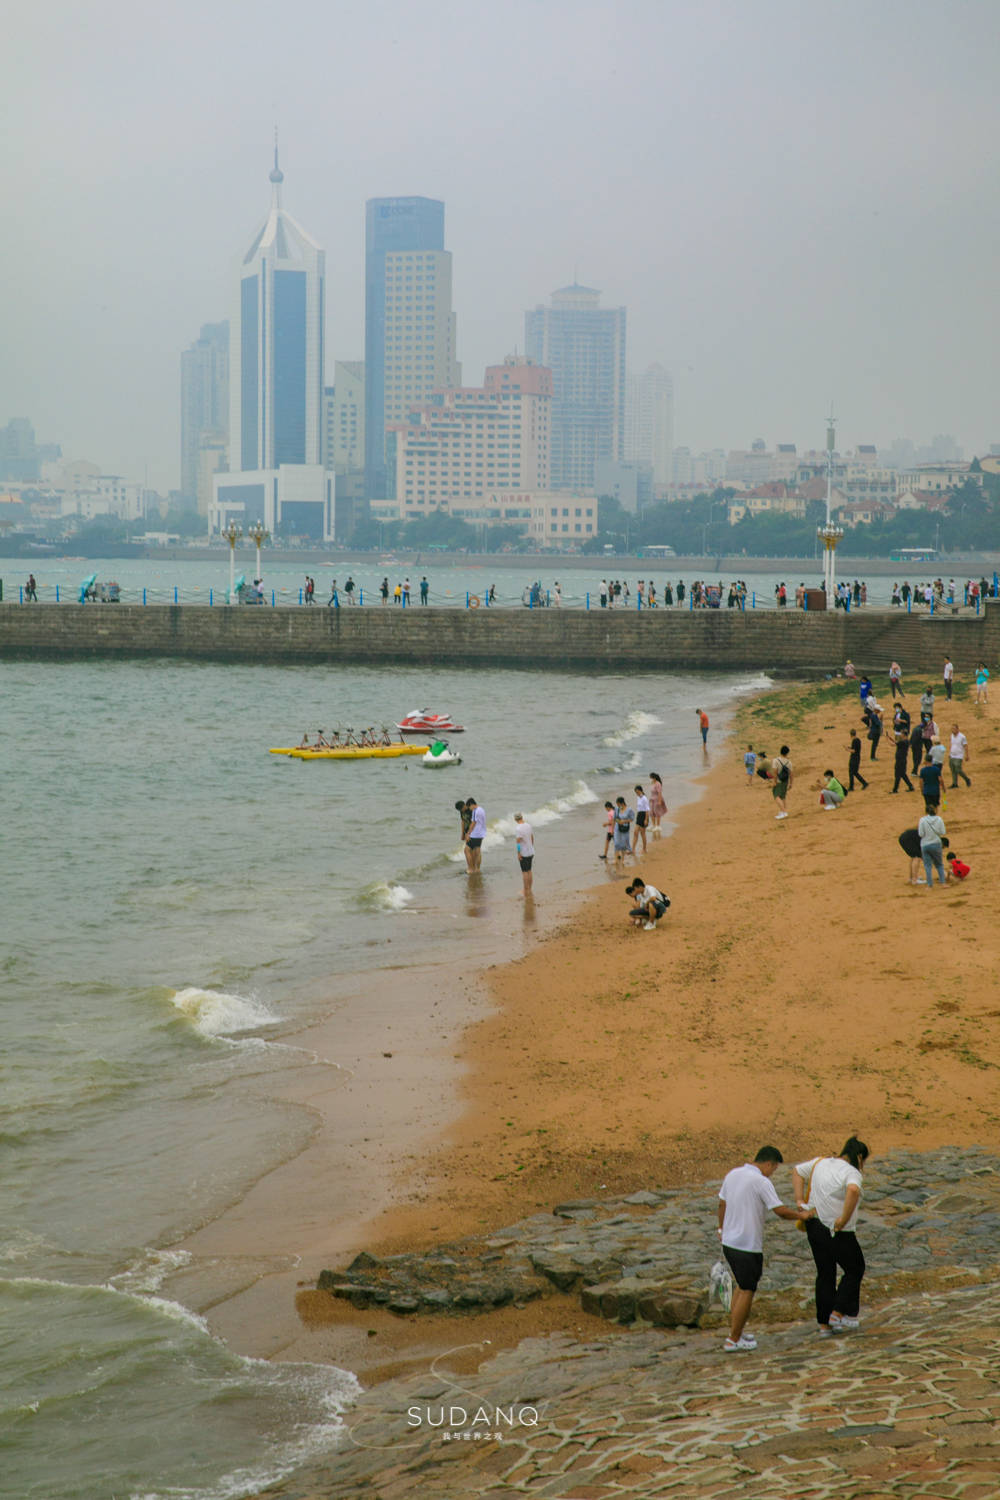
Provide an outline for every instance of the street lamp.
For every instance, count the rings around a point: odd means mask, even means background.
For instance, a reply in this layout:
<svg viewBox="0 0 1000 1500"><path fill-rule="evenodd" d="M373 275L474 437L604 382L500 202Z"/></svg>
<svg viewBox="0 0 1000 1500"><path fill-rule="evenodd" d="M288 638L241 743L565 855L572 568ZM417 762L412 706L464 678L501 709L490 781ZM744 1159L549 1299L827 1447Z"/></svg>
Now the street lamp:
<svg viewBox="0 0 1000 1500"><path fill-rule="evenodd" d="M270 540L270 534L260 521L248 528L247 537L254 542L256 547L256 579L262 581L261 562L261 548L263 543Z"/></svg>
<svg viewBox="0 0 1000 1500"><path fill-rule="evenodd" d="M824 589L828 610L835 607L835 549L844 536L844 529L833 524L831 506L835 440L835 419L831 408L827 430L827 478L826 517L824 526L818 529L818 536L824 546Z"/></svg>
<svg viewBox="0 0 1000 1500"><path fill-rule="evenodd" d="M234 520L230 520L229 525L221 534L228 542L230 546L230 575L229 602L232 602L232 598L235 588L235 547L244 535L242 529Z"/></svg>

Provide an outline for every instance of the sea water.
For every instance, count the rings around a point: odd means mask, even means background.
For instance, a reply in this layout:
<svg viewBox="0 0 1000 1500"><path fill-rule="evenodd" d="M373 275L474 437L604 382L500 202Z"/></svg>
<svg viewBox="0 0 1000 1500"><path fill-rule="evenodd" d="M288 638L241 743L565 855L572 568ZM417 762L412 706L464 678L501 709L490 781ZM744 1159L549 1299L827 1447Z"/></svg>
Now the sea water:
<svg viewBox="0 0 1000 1500"><path fill-rule="evenodd" d="M3 1017L0 1106L4 1212L0 1234L0 1496L60 1500L149 1496L214 1500L248 1494L338 1441L341 1413L358 1389L349 1370L242 1358L225 1348L203 1319L163 1294L186 1257L178 1242L240 1201L262 1175L299 1154L316 1129L312 1114L270 1092L285 1070L304 1066L294 1034L322 1013L359 1003L391 950L393 966L430 962L445 946L466 945L472 964L491 955L462 895L467 883L454 800L474 794L488 813L482 877L493 935L508 954L538 939L519 922L513 814L522 810L536 831L535 895L565 905L605 873L598 861L603 803L659 770L672 808L693 794L691 778L705 763L694 708L707 707L720 729L736 695L756 685L750 677L558 674L510 671L240 666L158 663L0 664L6 711L0 733L4 778ZM267 753L321 727L380 725L425 705L468 726L451 744L464 755L461 768L426 771L413 760L305 763ZM336 1084L337 1057L307 1059Z"/></svg>

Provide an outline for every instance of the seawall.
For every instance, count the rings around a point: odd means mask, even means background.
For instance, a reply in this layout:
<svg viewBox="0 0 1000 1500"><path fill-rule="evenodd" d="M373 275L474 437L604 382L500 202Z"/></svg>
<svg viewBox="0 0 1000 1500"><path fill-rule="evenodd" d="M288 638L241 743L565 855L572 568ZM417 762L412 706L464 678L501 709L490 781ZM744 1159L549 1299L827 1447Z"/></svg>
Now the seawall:
<svg viewBox="0 0 1000 1500"><path fill-rule="evenodd" d="M995 663L1000 655L1000 606L988 606L983 614L917 616L886 609L806 614L794 611L588 611L340 608L258 609L195 606L0 604L0 659L162 658L260 663L375 663L488 665L616 671L654 668L829 672L851 657L860 671L883 672L896 657L907 675L917 673L937 681L945 654L951 656L959 673L969 673L980 660Z"/></svg>

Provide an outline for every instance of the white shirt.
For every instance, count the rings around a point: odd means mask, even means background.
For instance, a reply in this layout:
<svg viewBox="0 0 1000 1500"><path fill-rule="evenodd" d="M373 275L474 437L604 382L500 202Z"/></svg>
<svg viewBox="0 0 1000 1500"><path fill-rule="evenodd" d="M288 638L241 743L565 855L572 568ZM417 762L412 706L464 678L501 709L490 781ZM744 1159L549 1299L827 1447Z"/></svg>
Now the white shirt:
<svg viewBox="0 0 1000 1500"><path fill-rule="evenodd" d="M637 903L645 905L652 901L663 902L665 899L660 891L649 884L645 885Z"/></svg>
<svg viewBox="0 0 1000 1500"><path fill-rule="evenodd" d="M945 664L943 671L943 677L945 681L949 681L953 679L953 665L950 661Z"/></svg>
<svg viewBox="0 0 1000 1500"><path fill-rule="evenodd" d="M534 851L533 842L533 832L529 824L523 820L515 824L515 832L518 856L522 858L533 856Z"/></svg>
<svg viewBox="0 0 1000 1500"><path fill-rule="evenodd" d="M950 758L956 760L960 760L964 759L965 750L967 746L967 737L961 732L951 734L950 741Z"/></svg>
<svg viewBox="0 0 1000 1500"><path fill-rule="evenodd" d="M726 1174L718 1197L726 1204L722 1235L723 1244L730 1248L759 1254L763 1248L763 1228L768 1212L781 1205L781 1200L769 1177L765 1176L754 1163L746 1163Z"/></svg>
<svg viewBox="0 0 1000 1500"><path fill-rule="evenodd" d="M486 815L484 810L481 806L477 805L474 810L472 820L469 831L469 837L476 838L484 838L486 833Z"/></svg>
<svg viewBox="0 0 1000 1500"><path fill-rule="evenodd" d="M809 1184L808 1204L814 1209L819 1220L833 1233L835 1223L842 1213L847 1187L853 1184L859 1188L859 1196L863 1186L863 1179L860 1171L842 1158L816 1158L797 1165L795 1169ZM853 1231L856 1225L857 1205L843 1228L848 1231Z"/></svg>
<svg viewBox="0 0 1000 1500"><path fill-rule="evenodd" d="M638 812L644 812L648 813L650 809L650 805L648 799L645 795L640 795L637 797L636 810Z"/></svg>

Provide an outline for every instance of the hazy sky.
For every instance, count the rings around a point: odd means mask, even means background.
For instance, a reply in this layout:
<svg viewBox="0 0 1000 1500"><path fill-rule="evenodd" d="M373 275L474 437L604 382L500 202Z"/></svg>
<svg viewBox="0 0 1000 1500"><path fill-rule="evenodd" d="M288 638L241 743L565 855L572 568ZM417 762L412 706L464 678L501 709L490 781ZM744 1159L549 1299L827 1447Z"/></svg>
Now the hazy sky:
<svg viewBox="0 0 1000 1500"><path fill-rule="evenodd" d="M446 200L446 245L452 252L460 355L467 384L523 341L523 312L574 278L603 290L605 305L627 305L630 367L660 359L676 376L676 443L695 447L747 445L755 437L819 447L832 398L843 445L953 432L969 453L1000 439L996 345L1000 194L998 188L1000 0L481 0L174 0L168 7L145 0L39 0L8 12L0 64L6 147L0 336L0 422L26 415L70 457L86 457L164 489L179 483L179 355L205 322L229 316L236 265L267 213L273 125L280 127L285 206L327 250L328 359L363 357L363 202L373 195L422 194Z"/></svg>

